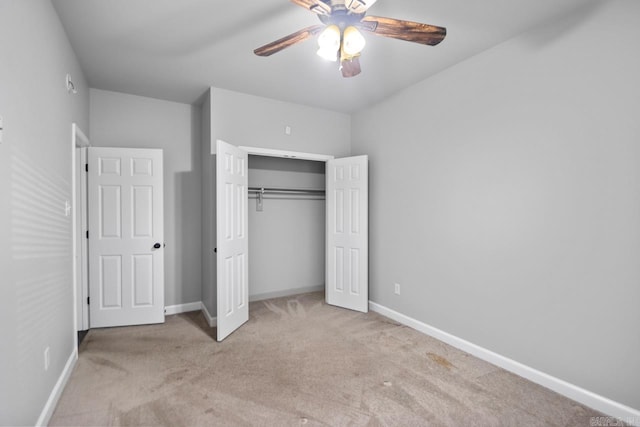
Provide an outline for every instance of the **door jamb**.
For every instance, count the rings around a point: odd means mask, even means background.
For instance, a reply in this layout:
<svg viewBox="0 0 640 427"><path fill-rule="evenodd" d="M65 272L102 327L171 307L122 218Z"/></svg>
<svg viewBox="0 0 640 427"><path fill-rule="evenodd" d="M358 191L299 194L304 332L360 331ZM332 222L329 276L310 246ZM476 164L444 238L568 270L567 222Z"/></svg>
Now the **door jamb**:
<svg viewBox="0 0 640 427"><path fill-rule="evenodd" d="M260 156L284 158L325 162L336 158L332 155L300 152L285 150L269 149L260 147L238 146L237 148L243 149L250 155L256 155ZM212 151L212 155L216 153Z"/></svg>

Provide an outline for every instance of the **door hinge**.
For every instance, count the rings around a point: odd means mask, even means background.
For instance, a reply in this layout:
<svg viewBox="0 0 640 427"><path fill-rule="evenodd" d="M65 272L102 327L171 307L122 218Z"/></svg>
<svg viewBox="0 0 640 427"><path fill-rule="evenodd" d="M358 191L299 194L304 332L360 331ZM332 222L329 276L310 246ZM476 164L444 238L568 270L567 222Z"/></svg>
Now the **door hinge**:
<svg viewBox="0 0 640 427"><path fill-rule="evenodd" d="M90 297L87 297L87 305L90 305Z"/></svg>
<svg viewBox="0 0 640 427"><path fill-rule="evenodd" d="M89 230L87 230L86 233L86 238L89 239Z"/></svg>
<svg viewBox="0 0 640 427"><path fill-rule="evenodd" d="M88 172L88 164L89 163L85 164L85 171Z"/></svg>

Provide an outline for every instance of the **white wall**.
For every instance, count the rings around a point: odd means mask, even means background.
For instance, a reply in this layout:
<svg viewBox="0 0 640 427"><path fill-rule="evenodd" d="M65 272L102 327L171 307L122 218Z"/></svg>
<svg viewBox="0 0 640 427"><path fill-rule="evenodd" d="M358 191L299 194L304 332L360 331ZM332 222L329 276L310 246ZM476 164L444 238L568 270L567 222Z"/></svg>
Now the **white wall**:
<svg viewBox="0 0 640 427"><path fill-rule="evenodd" d="M201 301L201 162L200 158L201 136L201 109L194 106L113 92L91 89L90 95L91 119L90 139L93 146L106 147L161 148L164 154L164 197L165 255L165 306Z"/></svg>
<svg viewBox="0 0 640 427"><path fill-rule="evenodd" d="M370 154L370 286L371 300L554 376L634 408L640 408L640 309L640 84L640 25L640 2L621 0L586 4L582 12L527 33L472 58L353 117L353 154ZM393 282L401 283L402 295L393 295Z"/></svg>
<svg viewBox="0 0 640 427"><path fill-rule="evenodd" d="M232 144L303 152L327 154L338 156L348 155L350 151L351 119L349 115L240 93L212 87L204 102L209 104L203 107L204 112L210 107L211 134L203 140L202 153L210 152L210 143L220 139ZM203 203L207 208L204 214L203 239L209 245L203 248L204 262L214 263L216 258L212 251L215 246L215 207L213 203L215 196L213 189L215 172L212 172L215 160L214 156L206 156L202 158L204 170ZM203 301L211 314L215 315L216 306L215 295L215 269L204 266L203 271ZM285 135L285 126L291 126L291 135ZM276 227L284 226L286 219L282 217Z"/></svg>
<svg viewBox="0 0 640 427"><path fill-rule="evenodd" d="M74 308L72 278L72 239L71 216L65 216L65 201L71 201L71 125L75 121L88 132L88 89L81 70L51 3L45 0L19 1L1 1L0 6L0 114L4 120L3 140L0 144L0 297L0 425L35 425L67 362L74 353ZM72 75L78 94L67 94L65 79L67 72ZM50 347L50 367L44 370L44 349Z"/></svg>

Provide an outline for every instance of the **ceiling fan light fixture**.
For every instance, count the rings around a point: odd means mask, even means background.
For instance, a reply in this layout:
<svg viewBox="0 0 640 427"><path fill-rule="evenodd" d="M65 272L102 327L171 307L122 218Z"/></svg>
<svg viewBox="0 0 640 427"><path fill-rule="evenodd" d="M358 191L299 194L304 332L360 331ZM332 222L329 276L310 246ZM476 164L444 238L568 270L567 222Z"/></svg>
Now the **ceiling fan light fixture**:
<svg viewBox="0 0 640 427"><path fill-rule="evenodd" d="M377 0L290 0L294 3L316 14L322 24L307 27L253 50L257 56L269 56L291 46L317 36L318 47L317 54L321 57L334 62L340 59L340 67L343 77L353 77L361 73L359 57L366 44L362 31L385 37L432 46L438 45L446 37L447 29L443 27L385 17L367 15L368 10L375 4Z"/></svg>
<svg viewBox="0 0 640 427"><path fill-rule="evenodd" d="M329 25L318 35L318 44L319 48L317 54L323 58L332 61L336 61L338 56L338 52L340 48L341 38L340 28L336 25Z"/></svg>
<svg viewBox="0 0 640 427"><path fill-rule="evenodd" d="M365 38L357 28L353 26L348 26L344 31L343 37L342 48L347 55L352 56L358 55L362 51L366 44Z"/></svg>
<svg viewBox="0 0 640 427"><path fill-rule="evenodd" d="M337 61L338 57L338 52L337 50L320 48L317 52L317 55L326 60L334 62Z"/></svg>

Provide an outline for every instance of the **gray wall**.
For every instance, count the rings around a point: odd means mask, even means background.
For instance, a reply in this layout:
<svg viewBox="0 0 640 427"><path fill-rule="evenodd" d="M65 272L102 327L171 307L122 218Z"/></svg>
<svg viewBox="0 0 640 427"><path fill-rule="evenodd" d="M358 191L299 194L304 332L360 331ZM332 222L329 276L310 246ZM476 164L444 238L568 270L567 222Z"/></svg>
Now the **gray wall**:
<svg viewBox="0 0 640 427"><path fill-rule="evenodd" d="M583 12L522 35L447 70L353 117L353 152L370 154L370 294L373 301L559 378L632 407L640 409L640 309L640 119L639 2L621 0L587 4ZM401 283L401 296L393 295L393 282Z"/></svg>
<svg viewBox="0 0 640 427"><path fill-rule="evenodd" d="M164 164L164 190L165 266L165 306L201 301L201 163L200 159L201 137L201 108L189 105L100 90L91 89L90 97L91 125L90 139L94 147L163 148Z"/></svg>
<svg viewBox="0 0 640 427"><path fill-rule="evenodd" d="M71 216L65 217L65 201L71 199L71 124L76 121L85 131L89 130L88 107L88 89L81 70L51 3L44 0L22 1L4 1L0 2L0 114L4 119L3 141L0 145L0 257L0 425L34 425L74 349L74 308L72 278L72 239ZM70 72L78 92L74 96L67 92L64 78ZM44 371L44 350L48 345L50 349L51 366Z"/></svg>
<svg viewBox="0 0 640 427"><path fill-rule="evenodd" d="M340 157L350 153L351 119L348 115L216 88L212 88L204 101L210 105L211 136L203 139L202 153L210 153L210 143L220 139L237 146L241 145L313 153L330 154ZM203 168L208 169L203 175L203 204L211 210L205 213L204 221L208 224L203 228L203 239L209 246L203 248L203 257L211 263L216 262L212 252L215 245L215 207L212 200L215 200L213 177L215 158L209 155L203 157ZM215 268L204 266L203 271L203 301L212 315L216 314L215 285ZM275 217L274 227L284 228L291 217ZM285 126L291 126L291 135L285 135ZM272 210L265 215L273 215ZM314 286L319 284L313 283L308 286Z"/></svg>
<svg viewBox="0 0 640 427"><path fill-rule="evenodd" d="M261 299L304 292L311 290L323 289L325 281L325 201L314 196L268 195L263 200L263 211L257 211L255 199L250 198L248 206L249 252L249 296L251 300ZM325 189L325 162L308 161L257 156L249 156L248 182L251 187L263 187L309 189Z"/></svg>
<svg viewBox="0 0 640 427"><path fill-rule="evenodd" d="M245 94L216 88L211 88L212 114L212 141L220 139L237 146L247 146L335 155L339 157L350 154L350 115ZM291 135L285 135L285 126L291 126Z"/></svg>

